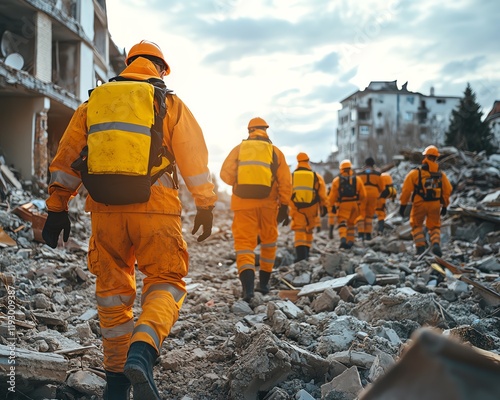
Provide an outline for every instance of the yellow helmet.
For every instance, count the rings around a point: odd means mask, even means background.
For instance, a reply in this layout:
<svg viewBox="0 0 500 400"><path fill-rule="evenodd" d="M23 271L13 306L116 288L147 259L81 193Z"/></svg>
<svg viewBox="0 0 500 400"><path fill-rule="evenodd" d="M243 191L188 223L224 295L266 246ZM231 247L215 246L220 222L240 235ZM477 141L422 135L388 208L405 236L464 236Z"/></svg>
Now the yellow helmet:
<svg viewBox="0 0 500 400"><path fill-rule="evenodd" d="M440 155L437 147L433 145L429 145L431 146L426 147L422 154L425 156L429 156L428 155L439 157L439 155Z"/></svg>
<svg viewBox="0 0 500 400"><path fill-rule="evenodd" d="M159 46L152 42L146 40L142 40L142 41L136 44L130 49L128 53L125 61L126 65L129 65L131 59L138 56L152 56L157 58L163 62L165 67L165 73L167 76L170 72L170 68L164 57L162 52Z"/></svg>
<svg viewBox="0 0 500 400"><path fill-rule="evenodd" d="M351 160L345 159L340 162L340 170L347 169L351 169L352 167L352 165L350 161Z"/></svg>
<svg viewBox="0 0 500 400"><path fill-rule="evenodd" d="M269 126L265 120L259 117L255 117L250 120L248 124L248 129L253 128L269 128Z"/></svg>
<svg viewBox="0 0 500 400"><path fill-rule="evenodd" d="M302 152L297 155L297 161L300 162L305 162L309 161L309 158L307 154L303 152Z"/></svg>

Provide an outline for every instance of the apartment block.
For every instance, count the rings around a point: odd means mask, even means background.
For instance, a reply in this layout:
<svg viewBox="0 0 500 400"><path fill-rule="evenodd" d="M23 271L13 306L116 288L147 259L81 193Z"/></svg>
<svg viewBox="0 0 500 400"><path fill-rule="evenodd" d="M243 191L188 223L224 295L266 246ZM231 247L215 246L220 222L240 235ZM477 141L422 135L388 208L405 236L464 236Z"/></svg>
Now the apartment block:
<svg viewBox="0 0 500 400"><path fill-rule="evenodd" d="M17 171L23 180L34 180L43 184L47 183L49 162L54 156L60 139L75 109L88 98L88 90L116 75L124 68L125 52L117 48L111 39L108 29L105 0L1 0L0 5L0 154L3 162Z"/></svg>
<svg viewBox="0 0 500 400"><path fill-rule="evenodd" d="M429 144L442 144L445 138L445 134L448 128L452 112L459 104L460 97L436 95L431 87L430 95L409 91L406 83L399 88L396 81L372 81L364 90L355 92L341 101L342 108L338 112L337 144L338 150L338 160L350 159L355 167L362 166L366 158L371 156L380 164L390 163L395 155L399 154L401 150L408 149L423 148Z"/></svg>

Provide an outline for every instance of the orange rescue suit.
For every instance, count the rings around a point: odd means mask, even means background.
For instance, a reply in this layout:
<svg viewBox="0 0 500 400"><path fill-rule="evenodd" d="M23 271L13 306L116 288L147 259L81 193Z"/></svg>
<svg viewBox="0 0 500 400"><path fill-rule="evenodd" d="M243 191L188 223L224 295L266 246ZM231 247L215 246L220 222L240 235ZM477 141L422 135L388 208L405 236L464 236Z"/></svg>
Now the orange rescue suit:
<svg viewBox="0 0 500 400"><path fill-rule="evenodd" d="M425 158L419 168L413 169L406 175L403 185L400 200L401 205L407 206L411 199L413 204L410 214L410 223L412 230L412 234L416 248L426 246L426 241L423 228L424 221L429 233L431 244L440 244L440 231L441 219L440 212L441 206L448 207L452 190L452 186L444 172L440 171L437 163ZM423 181L431 177L431 174L441 173L441 187L439 188L441 192L439 198L432 200L425 200L419 189Z"/></svg>
<svg viewBox="0 0 500 400"><path fill-rule="evenodd" d="M349 169L348 171L342 170L339 176L338 176L333 179L329 197L329 204L334 205L338 204L337 213L338 230L340 238L345 238L349 244L349 242L354 242L355 236L355 226L360 217L360 207L364 207L366 199L366 192L362 179L356 178L355 196L342 198L341 199L339 190L341 177L347 177L352 180L354 177L352 170Z"/></svg>
<svg viewBox="0 0 500 400"><path fill-rule="evenodd" d="M269 196L262 199L250 199L242 198L233 193L231 199L231 208L234 214L232 226L237 267L239 274L247 269L255 270L255 256L254 252L259 237L261 250L260 259L260 270L267 272L272 272L276 255L278 233L277 218L279 205L289 205L292 193L291 174L284 155L274 144L273 148L277 163L274 179ZM238 166L238 159L241 145L237 145L231 151L224 161L220 173L220 179L230 186L234 186L237 182ZM259 136L264 139L270 139L264 129L257 129L250 133L248 138L251 139Z"/></svg>
<svg viewBox="0 0 500 400"><path fill-rule="evenodd" d="M301 246L312 247L313 233L315 227L320 226L320 219L319 214L321 210L321 207L329 208L329 203L326 191L326 186L323 178L320 174L316 173L316 179L317 177L314 189L315 194L318 198L319 201L309 207L298 208L293 201L290 204L291 229L293 230L295 235L294 242L294 247ZM299 170L304 170L313 171L308 161L299 161L296 171Z"/></svg>
<svg viewBox="0 0 500 400"><path fill-rule="evenodd" d="M103 339L105 370L113 372L122 372L130 343L136 341L148 342L159 352L163 341L176 321L186 292L184 279L188 272L188 255L186 243L183 239L181 225L181 203L171 175L166 173L152 186L150 199L146 202L128 205L108 205L97 202L87 195L85 210L91 213L92 233L89 244L88 259L88 269L97 276L96 291L97 305ZM216 196L208 167L208 153L202 130L186 105L175 94L166 94L167 114L163 124L164 137L163 143L176 157L177 166L198 208L210 208L216 203ZM50 166L51 180L49 186L48 210L57 212L68 210L68 203L72 197L76 196L81 185L81 175L70 167L86 144L87 128L87 103L78 107L60 141L57 153ZM120 74L127 78L141 80L160 77L153 63L146 59L139 57ZM135 266L136 261L140 271L146 275L141 296L142 312L134 325L132 308L136 295Z"/></svg>

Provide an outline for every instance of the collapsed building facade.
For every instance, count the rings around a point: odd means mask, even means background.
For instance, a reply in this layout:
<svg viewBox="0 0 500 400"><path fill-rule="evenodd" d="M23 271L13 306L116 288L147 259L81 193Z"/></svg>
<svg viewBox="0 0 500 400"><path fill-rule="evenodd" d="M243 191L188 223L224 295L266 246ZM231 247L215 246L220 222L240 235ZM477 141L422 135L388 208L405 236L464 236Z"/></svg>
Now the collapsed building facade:
<svg viewBox="0 0 500 400"><path fill-rule="evenodd" d="M74 111L80 103L88 98L88 90L96 86L99 81L106 81L122 69L124 60L123 50L118 49L111 39L108 29L105 0L3 0L0 5L0 119L3 125L0 134L0 145L2 161L18 172L23 181L35 180L40 183L46 183L48 176L48 166L56 151L58 143Z"/></svg>

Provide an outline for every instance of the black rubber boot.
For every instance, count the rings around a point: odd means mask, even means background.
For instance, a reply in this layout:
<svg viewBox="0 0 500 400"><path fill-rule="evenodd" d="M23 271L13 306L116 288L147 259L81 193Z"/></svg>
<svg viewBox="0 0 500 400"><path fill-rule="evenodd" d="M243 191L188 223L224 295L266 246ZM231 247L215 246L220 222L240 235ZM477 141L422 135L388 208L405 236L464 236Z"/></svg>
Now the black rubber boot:
<svg viewBox="0 0 500 400"><path fill-rule="evenodd" d="M131 344L128 354L124 369L124 373L131 383L133 387L133 393L134 399L141 399L162 400L154 381L153 372L153 367L158 357L156 349L147 343L138 341Z"/></svg>
<svg viewBox="0 0 500 400"><path fill-rule="evenodd" d="M379 220L377 226L377 230L379 233L383 233L385 227L385 223L384 220Z"/></svg>
<svg viewBox="0 0 500 400"><path fill-rule="evenodd" d="M419 255L423 254L425 252L426 248L425 246L420 246L416 247L416 254Z"/></svg>
<svg viewBox="0 0 500 400"><path fill-rule="evenodd" d="M346 238L341 238L340 247L342 249L348 249L347 241Z"/></svg>
<svg viewBox="0 0 500 400"><path fill-rule="evenodd" d="M365 238L365 234L363 233L358 233L358 237L363 241Z"/></svg>
<svg viewBox="0 0 500 400"><path fill-rule="evenodd" d="M308 260L309 258L310 247L308 246L306 246L306 258L304 259Z"/></svg>
<svg viewBox="0 0 500 400"><path fill-rule="evenodd" d="M333 239L333 235L334 227L335 226L331 225L329 227L329 239Z"/></svg>
<svg viewBox="0 0 500 400"><path fill-rule="evenodd" d="M249 303L254 296L254 287L255 271L252 269L243 270L239 276L239 278L242 284L242 297L244 301Z"/></svg>
<svg viewBox="0 0 500 400"><path fill-rule="evenodd" d="M442 252L439 243L434 243L432 246L432 253L439 257L443 256L442 255Z"/></svg>
<svg viewBox="0 0 500 400"><path fill-rule="evenodd" d="M347 243L347 247L345 248L350 249L352 248L354 244L353 241L348 241Z"/></svg>
<svg viewBox="0 0 500 400"><path fill-rule="evenodd" d="M295 261L296 262L307 259L307 251L308 247L303 245L295 247L296 256Z"/></svg>
<svg viewBox="0 0 500 400"><path fill-rule="evenodd" d="M266 294L270 292L269 281L272 273L260 270L259 271L259 284L257 288L255 290L261 293Z"/></svg>
<svg viewBox="0 0 500 400"><path fill-rule="evenodd" d="M131 383L124 373L118 373L106 371L106 380L107 382L104 390L103 399L106 400L129 400L130 396Z"/></svg>
<svg viewBox="0 0 500 400"><path fill-rule="evenodd" d="M372 236L371 233L365 233L365 235L364 239L368 241L371 240L372 240Z"/></svg>

